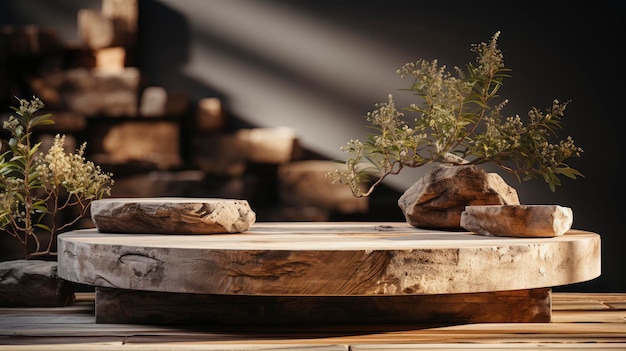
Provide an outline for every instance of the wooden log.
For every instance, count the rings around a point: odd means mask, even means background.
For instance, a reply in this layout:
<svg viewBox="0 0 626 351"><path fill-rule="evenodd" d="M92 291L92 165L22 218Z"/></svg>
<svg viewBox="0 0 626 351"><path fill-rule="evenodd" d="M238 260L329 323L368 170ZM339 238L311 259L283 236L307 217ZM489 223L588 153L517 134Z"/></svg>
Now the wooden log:
<svg viewBox="0 0 626 351"><path fill-rule="evenodd" d="M210 324L377 324L445 323L446 324L508 322L506 323L551 322L551 288L545 288L511 291L457 294L390 296L262 296L168 293L102 288L96 288L96 323L177 324L205 323Z"/></svg>
<svg viewBox="0 0 626 351"><path fill-rule="evenodd" d="M77 15L77 21L79 37L81 41L88 47L95 50L112 46L114 38L114 29L111 20L102 15L100 12L89 9L80 9Z"/></svg>
<svg viewBox="0 0 626 351"><path fill-rule="evenodd" d="M224 128L226 122L226 118L223 110L221 100L218 98L213 97L211 98L203 98L199 100L196 112L196 126L199 131L203 132L218 131Z"/></svg>
<svg viewBox="0 0 626 351"><path fill-rule="evenodd" d="M95 62L95 67L102 72L106 72L119 73L124 71L126 62L126 50L122 47L109 47L101 49L97 50L94 50Z"/></svg>
<svg viewBox="0 0 626 351"><path fill-rule="evenodd" d="M209 137L197 135L191 136L194 153L193 160L194 165L210 176L230 177L239 177L243 176L246 170L247 162L246 154L247 150L246 143L234 136L227 134L216 134Z"/></svg>
<svg viewBox="0 0 626 351"><path fill-rule="evenodd" d="M136 39L138 28L138 5L137 0L103 0L101 11L103 16L111 21L113 37L112 44L115 45L120 45L129 48L136 46Z"/></svg>
<svg viewBox="0 0 626 351"><path fill-rule="evenodd" d="M295 207L314 207L333 210L339 213L366 213L369 208L369 197L355 197L349 188L342 184L332 184L330 180L324 177L326 173L331 172L339 168L346 170L345 166L332 161L320 160L310 160L285 163L279 166L278 172L279 195L282 204Z"/></svg>
<svg viewBox="0 0 626 351"><path fill-rule="evenodd" d="M179 167L182 163L180 152L180 130L179 123L167 121L152 122L143 120L145 121L130 121L117 124L110 128L106 134L102 139L102 145L105 153L109 160L114 163L123 163L133 161L143 161L152 163L162 170Z"/></svg>
<svg viewBox="0 0 626 351"><path fill-rule="evenodd" d="M262 128L240 129L234 135L246 145L246 156L249 161L257 163L272 164L283 164L300 158L303 152L296 133L292 128L284 127L278 127L274 128Z"/></svg>
<svg viewBox="0 0 626 351"><path fill-rule="evenodd" d="M115 180L115 185L111 192L111 196L115 198L126 197L135 197L139 198L152 197L162 197L183 196L231 198L247 198L245 184L241 178L216 177L208 178L201 170L170 171L150 170L152 171L126 176L116 176ZM116 175L121 173L113 172Z"/></svg>
<svg viewBox="0 0 626 351"><path fill-rule="evenodd" d="M158 86L151 86L146 88L142 91L139 110L139 115L143 117L164 117L166 113L166 107L168 96L166 89L162 87Z"/></svg>
<svg viewBox="0 0 626 351"><path fill-rule="evenodd" d="M188 235L165 236L160 234L119 234L99 233L94 229L77 230L59 235L58 244L59 275L66 280L102 287L147 291L230 295L359 296L450 294L531 289L569 284L596 278L600 273L600 235L591 232L571 231L558 238L517 238L491 237L464 232L448 232L415 228L404 222L274 223L255 223L247 232L234 234Z"/></svg>
<svg viewBox="0 0 626 351"><path fill-rule="evenodd" d="M99 69L90 70L78 68L66 71L61 93L65 104L73 111L88 116L98 115L116 117L133 117L137 115L138 106L138 93L140 78L140 71L135 67L127 67L118 73Z"/></svg>

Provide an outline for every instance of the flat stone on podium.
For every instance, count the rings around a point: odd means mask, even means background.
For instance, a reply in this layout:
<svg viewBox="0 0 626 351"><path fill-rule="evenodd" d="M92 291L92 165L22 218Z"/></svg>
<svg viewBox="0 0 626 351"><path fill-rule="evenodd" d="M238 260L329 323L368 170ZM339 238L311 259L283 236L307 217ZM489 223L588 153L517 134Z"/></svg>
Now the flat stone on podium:
<svg viewBox="0 0 626 351"><path fill-rule="evenodd" d="M557 205L486 205L482 206L467 206L461 216L460 226L469 231L485 235L516 237L551 237L560 236L570 230L573 222L573 214L571 208Z"/></svg>
<svg viewBox="0 0 626 351"><path fill-rule="evenodd" d="M256 219L256 215L246 200L211 198L194 198L157 197L153 198L111 198L92 201L91 207L91 217L99 232L120 233L184 234L214 234L239 233L247 231Z"/></svg>

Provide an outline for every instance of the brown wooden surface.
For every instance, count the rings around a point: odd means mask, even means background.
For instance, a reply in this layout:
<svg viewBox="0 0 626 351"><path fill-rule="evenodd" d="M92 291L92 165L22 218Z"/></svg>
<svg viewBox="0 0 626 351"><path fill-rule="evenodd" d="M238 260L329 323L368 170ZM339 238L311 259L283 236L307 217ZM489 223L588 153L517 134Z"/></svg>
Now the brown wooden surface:
<svg viewBox="0 0 626 351"><path fill-rule="evenodd" d="M255 223L248 232L232 234L188 235L128 234L108 234L89 229L60 234L58 247L59 276L67 280L99 287L160 292L239 295L323 296L382 296L467 293L517 290L551 287L589 280L600 276L600 238L598 234L573 229L562 236L551 238L515 238L486 236L472 233L428 230L413 227L404 222L308 223Z"/></svg>
<svg viewBox="0 0 626 351"><path fill-rule="evenodd" d="M96 323L168 324L195 323L282 325L286 324L315 325L360 324L466 323L507 322L551 322L551 288L543 288L497 292L453 294L383 296L278 296L220 295L169 293L103 288L96 288Z"/></svg>
<svg viewBox="0 0 626 351"><path fill-rule="evenodd" d="M552 296L553 304L553 319L551 323L475 323L440 325L393 325L275 326L243 325L235 326L214 326L208 325L189 327L178 325L162 326L146 325L96 324L94 312L94 293L78 293L76 302L66 307L50 308L0 308L0 350L25 350L34 351L57 350L69 351L80 350L137 350L150 351L173 350L257 350L328 351L467 350L626 350L626 293L564 293L554 292Z"/></svg>

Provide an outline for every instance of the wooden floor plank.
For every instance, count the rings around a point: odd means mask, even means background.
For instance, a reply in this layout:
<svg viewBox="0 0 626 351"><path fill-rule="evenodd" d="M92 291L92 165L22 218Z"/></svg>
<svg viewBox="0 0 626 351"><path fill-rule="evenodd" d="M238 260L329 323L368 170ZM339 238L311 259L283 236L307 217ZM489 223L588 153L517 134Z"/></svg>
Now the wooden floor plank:
<svg viewBox="0 0 626 351"><path fill-rule="evenodd" d="M305 329L290 327L279 327L245 326L240 328L198 327L134 325L79 323L56 324L43 322L31 323L15 323L5 322L0 328L0 336L22 335L29 336L77 335L75 336L116 335L158 334L165 335L204 335L211 333L254 335L256 333L262 335L280 334L311 335L340 335L344 334L381 333L432 333L436 334L459 333L473 334L480 333L533 333L542 334L551 333L573 334L594 333L612 335L626 335L626 323L600 323L596 322L578 323L507 323L471 324L446 327L437 327L433 328L416 326L382 326L378 328L363 326L346 326L312 327Z"/></svg>
<svg viewBox="0 0 626 351"><path fill-rule="evenodd" d="M0 350L63 350L67 351L80 350L210 350L280 351L291 350L349 351L416 350L524 350L543 349L566 350L626 350L626 294L553 293L553 319L551 323L475 323L456 325L324 325L301 326L296 325L278 326L243 325L235 326L211 325L181 326L171 325L97 324L93 313L94 293L81 293L72 305L58 308L0 308Z"/></svg>
<svg viewBox="0 0 626 351"><path fill-rule="evenodd" d="M47 313L62 314L75 314L79 313L94 315L94 304L93 300L90 302L81 302L69 306L59 307L33 307L11 308L4 307L0 309L0 316L3 316L7 314L43 314Z"/></svg>
<svg viewBox="0 0 626 351"><path fill-rule="evenodd" d="M558 311L577 310L607 310L612 308L608 305L598 300L571 300L567 301L566 300L558 302L552 301L552 312Z"/></svg>
<svg viewBox="0 0 626 351"><path fill-rule="evenodd" d="M614 345L588 343L584 344L542 344L538 343L512 344L483 344L479 345L465 344L389 344L367 345L321 345L293 345L287 344L269 345L265 344L259 345L255 344L245 345L215 345L179 343L169 344L126 345L117 343L99 344L88 343L84 344L55 344L47 345L45 350L54 351L111 351L122 350L145 351L169 351L173 350L188 351L272 351L392 351L425 350L446 351L465 350L515 350L519 351L534 350L581 350L604 351L622 351L626 349L626 344L612 344ZM6 347L0 345L0 350L31 351L42 351L41 347L37 345L21 345Z"/></svg>
<svg viewBox="0 0 626 351"><path fill-rule="evenodd" d="M604 304L608 305L609 307L613 309L626 310L626 301L604 301Z"/></svg>
<svg viewBox="0 0 626 351"><path fill-rule="evenodd" d="M567 299L583 299L606 300L617 300L622 301L626 300L626 294L622 292L617 292L613 293L603 292L599 293L591 292L554 292L553 297L556 301Z"/></svg>
<svg viewBox="0 0 626 351"><path fill-rule="evenodd" d="M94 324L94 317L92 316L80 314L60 314L56 315L52 314L13 314L15 315L5 314L0 320L0 330L10 329L12 326L23 325L27 326L30 325L52 325L61 328L67 328L63 325L74 325L79 324L84 325L85 323Z"/></svg>
<svg viewBox="0 0 626 351"><path fill-rule="evenodd" d="M263 344L233 345L217 345L195 344L184 343L166 344L151 344L130 345L119 342L113 342L109 343L83 343L61 344L54 344L46 345L45 351L112 351L121 350L144 351L170 351L174 350L189 351L199 350L206 351L349 351L349 346L345 345L317 345L283 344L273 345ZM4 346L0 345L0 351L8 350L21 351L42 351L41 345L18 345Z"/></svg>
<svg viewBox="0 0 626 351"><path fill-rule="evenodd" d="M626 311L622 310L607 310L599 311L595 310L587 311L576 310L572 311L561 311L552 315L552 322L567 323L579 323L583 322L606 323L626 323Z"/></svg>
<svg viewBox="0 0 626 351"><path fill-rule="evenodd" d="M549 345L533 343L521 344L494 345L479 345L457 344L452 345L448 344L441 344L437 345L433 344L399 344L363 345L355 345L351 346L351 351L397 351L420 350L446 351L467 350L511 350L522 351L542 349L555 350L582 350L605 351L622 351L626 349L626 344L604 345L585 344L583 345L569 345L555 344Z"/></svg>

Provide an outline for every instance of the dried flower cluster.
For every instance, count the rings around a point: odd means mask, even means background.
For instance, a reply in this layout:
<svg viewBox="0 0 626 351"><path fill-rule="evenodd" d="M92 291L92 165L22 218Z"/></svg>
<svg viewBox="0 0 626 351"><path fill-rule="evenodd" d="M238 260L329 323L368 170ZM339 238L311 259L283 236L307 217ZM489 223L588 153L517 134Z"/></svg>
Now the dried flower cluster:
<svg viewBox="0 0 626 351"><path fill-rule="evenodd" d="M9 150L0 155L0 229L18 239L23 246L25 259L48 254L54 254L52 247L56 235L74 224L86 214L93 200L109 196L113 183L112 174L104 172L96 165L84 157L85 143L73 154L64 151L65 136L56 135L53 144L47 152L40 151L41 143L33 143L31 139L33 128L54 123L50 114L34 115L45 106L39 99L35 97L30 101L19 99L20 108L12 107L16 114L3 123L3 128L11 132L11 139L7 142ZM79 209L69 219L65 218L62 223L57 224L57 214L69 208ZM49 240L47 245L43 248L39 236L46 232Z"/></svg>
<svg viewBox="0 0 626 351"><path fill-rule="evenodd" d="M365 116L375 133L369 134L367 142L351 140L341 150L350 154L350 158L345 162L347 169L326 174L335 183L339 182L349 186L356 197L369 196L377 185L390 175L397 174L405 167L417 167L436 162L453 165L494 163L502 169L515 175L519 181L542 177L553 192L561 183L558 176L563 175L573 179L583 175L564 162L571 157L580 157L582 149L576 146L571 137L554 144L549 141L561 127L561 122L567 103L554 100L552 107L543 112L533 107L528 113L528 120L525 124L519 116L503 117L501 113L508 100L497 102L498 92L510 70L505 67L502 53L497 47L498 31L489 42L472 45L472 51L477 53L476 63L467 65L466 72L455 66L456 76L449 72L435 60L430 62L421 59L415 62L406 64L397 71L401 78L412 77L413 83L408 90L421 99L420 104L411 104L402 111L417 115L411 124L404 121L405 113L397 109L391 93L386 103L375 104L376 109ZM363 186L373 175L376 179L368 188Z"/></svg>

